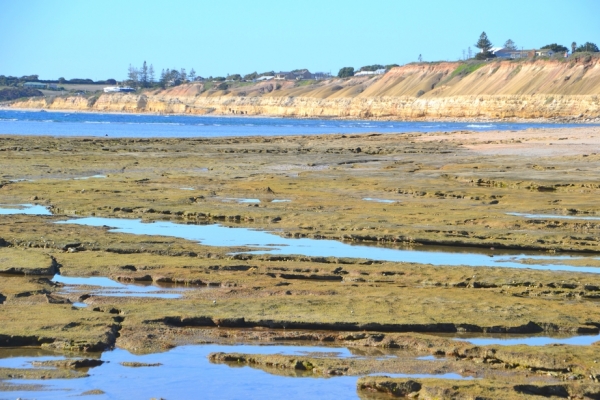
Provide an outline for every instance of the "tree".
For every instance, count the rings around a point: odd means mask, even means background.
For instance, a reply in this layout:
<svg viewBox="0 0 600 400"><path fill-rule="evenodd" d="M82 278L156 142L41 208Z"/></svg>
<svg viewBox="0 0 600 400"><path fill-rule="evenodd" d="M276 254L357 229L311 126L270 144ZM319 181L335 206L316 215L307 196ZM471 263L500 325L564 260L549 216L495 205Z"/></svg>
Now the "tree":
<svg viewBox="0 0 600 400"><path fill-rule="evenodd" d="M486 54L490 53L490 50L493 46L491 42L488 38L486 33L482 32L479 39L475 45L478 48L482 51L480 52Z"/></svg>
<svg viewBox="0 0 600 400"><path fill-rule="evenodd" d="M575 49L574 52L599 52L600 50L596 44L590 42L586 42Z"/></svg>
<svg viewBox="0 0 600 400"><path fill-rule="evenodd" d="M337 76L340 78L343 78L350 77L354 76L354 68L352 67L344 67L340 69Z"/></svg>
<svg viewBox="0 0 600 400"><path fill-rule="evenodd" d="M472 57L472 50L470 46L469 45L467 52L468 59L471 59Z"/></svg>
<svg viewBox="0 0 600 400"><path fill-rule="evenodd" d="M244 80L249 81L251 81L259 77L257 72L252 72L254 73L247 74L244 76Z"/></svg>
<svg viewBox="0 0 600 400"><path fill-rule="evenodd" d="M386 68L382 65L376 64L372 65L370 65L361 67L360 70L361 71L375 71L379 69L383 69Z"/></svg>
<svg viewBox="0 0 600 400"><path fill-rule="evenodd" d="M148 80L150 85L153 85L155 81L155 74L154 69L152 64L151 64L148 70Z"/></svg>
<svg viewBox="0 0 600 400"><path fill-rule="evenodd" d="M144 61L142 66L138 74L138 78L141 85L144 88L149 86L148 81L148 69L146 61Z"/></svg>
<svg viewBox="0 0 600 400"><path fill-rule="evenodd" d="M562 45L559 45L555 43L554 43L543 46L541 49L549 49L555 52L556 53L563 53L568 51L568 48Z"/></svg>
<svg viewBox="0 0 600 400"><path fill-rule="evenodd" d="M480 49L480 53L476 54L475 59L480 60L485 60L496 56L490 51L493 46L491 42L488 38L486 33L482 32L479 39L474 46Z"/></svg>
<svg viewBox="0 0 600 400"><path fill-rule="evenodd" d="M190 71L189 76L190 81L195 81L196 77L196 73L193 67Z"/></svg>
<svg viewBox="0 0 600 400"><path fill-rule="evenodd" d="M419 53L418 60L419 63L422 62L422 55L420 54Z"/></svg>
<svg viewBox="0 0 600 400"><path fill-rule="evenodd" d="M161 74L159 80L159 84L163 89L166 87L167 83L167 75L164 69L162 69Z"/></svg>
<svg viewBox="0 0 600 400"><path fill-rule="evenodd" d="M573 54L576 50L577 46L576 42L572 42L571 47L571 51Z"/></svg>
<svg viewBox="0 0 600 400"><path fill-rule="evenodd" d="M19 80L23 82L34 82L39 81L39 75L24 75L26 76L22 76Z"/></svg>
<svg viewBox="0 0 600 400"><path fill-rule="evenodd" d="M106 84L112 85L116 85L117 83L115 79L109 78L111 79L108 79L106 80Z"/></svg>
<svg viewBox="0 0 600 400"><path fill-rule="evenodd" d="M187 75L186 70L185 68L181 68L179 76L181 81L184 82L188 81L187 80Z"/></svg>
<svg viewBox="0 0 600 400"><path fill-rule="evenodd" d="M517 46L516 46L515 42L510 39L509 39L505 42L504 47L505 48L509 50L517 50Z"/></svg>
<svg viewBox="0 0 600 400"><path fill-rule="evenodd" d="M60 84L64 84L66 83L66 79L64 77L60 77L58 80L59 85Z"/></svg>
<svg viewBox="0 0 600 400"><path fill-rule="evenodd" d="M139 73L137 69L130 64L128 70L128 76L127 74L128 80L130 85L134 86L138 86L138 79Z"/></svg>
<svg viewBox="0 0 600 400"><path fill-rule="evenodd" d="M177 86L181 84L183 80L181 73L182 72L186 73L184 68L180 72L175 69L171 69L167 74L168 81L168 85L171 86Z"/></svg>

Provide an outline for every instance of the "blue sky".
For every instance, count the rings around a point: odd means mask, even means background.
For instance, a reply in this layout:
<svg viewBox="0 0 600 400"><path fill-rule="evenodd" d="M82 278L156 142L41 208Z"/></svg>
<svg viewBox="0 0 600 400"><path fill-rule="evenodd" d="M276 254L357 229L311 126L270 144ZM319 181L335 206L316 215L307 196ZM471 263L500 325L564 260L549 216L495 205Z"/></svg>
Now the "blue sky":
<svg viewBox="0 0 600 400"><path fill-rule="evenodd" d="M145 59L158 73L163 68L194 68L200 76L223 76L227 74L287 70L299 68L336 73L340 67L413 62L421 53L424 61L457 60L468 46L472 46L484 30L494 45L502 45L509 37L520 47L533 48L556 42L569 47L571 42L583 43L589 41L600 45L600 0L380 0L376 1L358 0L333 1L329 0L273 1L202 0L157 1L149 0L2 0L0 6L0 74L15 75L39 74L41 79L73 78L124 79L129 65L140 66Z"/></svg>

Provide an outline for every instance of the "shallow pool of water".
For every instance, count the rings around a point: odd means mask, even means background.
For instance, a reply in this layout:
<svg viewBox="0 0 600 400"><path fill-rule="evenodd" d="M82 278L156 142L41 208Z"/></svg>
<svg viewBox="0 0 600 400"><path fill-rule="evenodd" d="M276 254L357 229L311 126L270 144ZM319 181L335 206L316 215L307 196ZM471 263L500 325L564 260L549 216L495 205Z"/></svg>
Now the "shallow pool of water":
<svg viewBox="0 0 600 400"><path fill-rule="evenodd" d="M554 344L558 344L582 346L588 346L595 342L600 341L600 335L585 335L581 336L577 336L564 338L540 336L532 337L483 337L461 338L456 338L456 340L461 340L466 341L478 346L495 345L506 345L504 346L515 345L542 346Z"/></svg>
<svg viewBox="0 0 600 400"><path fill-rule="evenodd" d="M600 220L600 216L571 215L549 214L540 214L518 213L507 213L507 215L518 216L527 218L548 219L559 219L580 220Z"/></svg>
<svg viewBox="0 0 600 400"><path fill-rule="evenodd" d="M431 335L461 341L468 342L478 346L495 345L517 345L540 346L559 344L581 346L588 346L595 342L600 341L600 334L577 335L538 333L540 334L511 334L479 333L434 333Z"/></svg>
<svg viewBox="0 0 600 400"><path fill-rule="evenodd" d="M465 266L482 266L579 272L600 273L600 268L563 265L544 264L545 259L549 261L579 259L584 257L545 255L537 253L524 254L512 251L488 251L461 249L453 251L435 251L434 247L426 250L389 248L350 244L332 240L302 239L283 238L272 233L244 228L231 228L216 224L208 225L191 225L160 221L146 224L140 220L90 217L57 222L67 224L76 224L88 226L108 226L112 232L177 237L199 242L204 245L211 246L239 247L243 246L261 248L261 250L247 252L254 254L301 255L308 256L362 258L387 261L425 263L434 265ZM535 264L523 264L524 259Z"/></svg>
<svg viewBox="0 0 600 400"><path fill-rule="evenodd" d="M0 215L17 215L21 214L30 215L53 215L46 207L40 205L24 204L20 204L18 205L0 205Z"/></svg>
<svg viewBox="0 0 600 400"><path fill-rule="evenodd" d="M395 203L398 201L386 199L370 198L364 198L361 200L368 201L383 203Z"/></svg>
<svg viewBox="0 0 600 400"><path fill-rule="evenodd" d="M66 285L63 289L64 292L69 293L85 291L85 293L97 296L132 297L146 297L172 299L181 298L182 294L181 292L188 289L180 287L169 288L167 289L150 283L146 284L126 284L115 281L105 277L69 277L56 274L51 281L62 283ZM90 286L90 289L84 288L80 286Z"/></svg>
<svg viewBox="0 0 600 400"><path fill-rule="evenodd" d="M400 374L376 373L374 374L370 374L370 376L387 376L393 378L406 378L421 379L434 378L439 379L462 380L472 380L476 378L470 376L464 377L459 374L455 373L448 373L436 375L426 374Z"/></svg>
<svg viewBox="0 0 600 400"><path fill-rule="evenodd" d="M12 179L8 181L15 183L22 182L32 182L35 180L23 178L18 178L20 179Z"/></svg>
<svg viewBox="0 0 600 400"><path fill-rule="evenodd" d="M428 355L428 356L417 357L416 359L418 360L429 361L441 361L445 360L445 358L432 355Z"/></svg>
<svg viewBox="0 0 600 400"><path fill-rule="evenodd" d="M310 398L327 399L358 399L356 388L357 377L294 377L274 375L255 368L230 364L214 364L209 362L207 356L212 352L236 352L252 354L275 354L298 355L305 353L329 352L336 351L346 355L348 350L344 348L297 346L259 346L194 345L177 347L166 352L146 355L134 355L122 349L102 353L101 359L108 362L89 370L89 377L69 380L9 380L8 383L44 385L49 391L18 391L10 392L10 398L33 397L37 399L60 399L70 396L76 396L86 391L97 389L103 390L105 394L94 396L94 399L164 398L169 399L195 398L226 399L248 399L285 398L289 400ZM429 375L421 374L384 374L379 375L420 378L469 379L457 374ZM0 359L0 367L11 366L18 368L37 359L33 356L16 359ZM160 363L162 366L133 368L123 366L120 362Z"/></svg>
<svg viewBox="0 0 600 400"><path fill-rule="evenodd" d="M80 177L72 178L75 180L86 180L91 179L104 178L108 177L106 175L98 174L96 175Z"/></svg>
<svg viewBox="0 0 600 400"><path fill-rule="evenodd" d="M226 198L222 200L225 202L229 202L248 203L259 203L261 202L260 199L250 198Z"/></svg>

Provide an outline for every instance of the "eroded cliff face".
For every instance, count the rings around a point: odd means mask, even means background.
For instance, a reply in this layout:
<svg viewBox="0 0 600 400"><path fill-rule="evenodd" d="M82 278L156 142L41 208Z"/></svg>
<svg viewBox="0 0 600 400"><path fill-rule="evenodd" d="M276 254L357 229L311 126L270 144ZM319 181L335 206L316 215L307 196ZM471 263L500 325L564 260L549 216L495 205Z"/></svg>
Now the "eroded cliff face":
<svg viewBox="0 0 600 400"><path fill-rule="evenodd" d="M395 68L381 76L366 76L347 79L335 79L307 84L303 82L265 82L223 90L213 90L201 83L188 84L164 90L148 91L141 94L104 94L95 100L78 97L56 98L52 100L33 99L12 104L18 108L37 108L110 112L146 112L170 114L258 115L273 116L404 119L461 118L567 118L590 119L600 117L600 59L589 57L566 61L534 61L522 62L500 61L487 63L468 73L461 63L413 64Z"/></svg>

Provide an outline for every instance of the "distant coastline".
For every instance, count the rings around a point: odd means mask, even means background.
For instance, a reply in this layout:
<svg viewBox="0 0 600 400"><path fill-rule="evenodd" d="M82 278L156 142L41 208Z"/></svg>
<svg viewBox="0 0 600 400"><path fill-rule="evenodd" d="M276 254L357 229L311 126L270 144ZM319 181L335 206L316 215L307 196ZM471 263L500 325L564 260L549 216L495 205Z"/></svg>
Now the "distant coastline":
<svg viewBox="0 0 600 400"><path fill-rule="evenodd" d="M194 82L164 89L145 90L138 93L99 93L88 97L76 96L36 97L4 104L9 109L41 109L62 112L93 112L168 115L200 115L250 117L254 116L265 117L394 121L440 121L473 122L500 121L587 122L600 123L600 58L568 62L542 60L522 62L502 61L481 64L478 68L466 72L461 63L433 63L412 64L394 68L382 75L331 79L322 81L266 81L227 86L226 90L217 90L202 82Z"/></svg>

